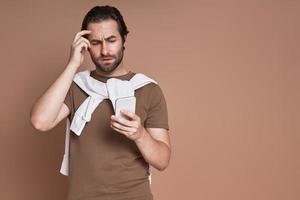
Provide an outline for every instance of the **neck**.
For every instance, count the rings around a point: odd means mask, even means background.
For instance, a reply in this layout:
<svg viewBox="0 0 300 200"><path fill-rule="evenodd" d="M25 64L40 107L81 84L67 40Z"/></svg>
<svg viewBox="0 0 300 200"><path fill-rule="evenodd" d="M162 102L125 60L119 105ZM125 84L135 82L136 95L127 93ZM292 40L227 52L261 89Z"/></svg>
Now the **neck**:
<svg viewBox="0 0 300 200"><path fill-rule="evenodd" d="M121 76L127 74L129 71L129 69L123 65L123 60L116 69L111 72L108 72L102 71L96 68L96 74L101 75L99 76L112 77Z"/></svg>

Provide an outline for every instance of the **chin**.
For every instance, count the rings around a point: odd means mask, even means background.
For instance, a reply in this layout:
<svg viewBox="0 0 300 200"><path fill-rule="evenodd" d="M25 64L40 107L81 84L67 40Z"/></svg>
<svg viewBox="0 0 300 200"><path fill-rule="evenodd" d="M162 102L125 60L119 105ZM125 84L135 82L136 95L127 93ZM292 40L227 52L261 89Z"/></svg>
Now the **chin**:
<svg viewBox="0 0 300 200"><path fill-rule="evenodd" d="M102 66L100 67L95 67L98 69L104 72L110 72L108 73L115 71L113 70L117 69L117 67L111 66L103 66L105 67Z"/></svg>

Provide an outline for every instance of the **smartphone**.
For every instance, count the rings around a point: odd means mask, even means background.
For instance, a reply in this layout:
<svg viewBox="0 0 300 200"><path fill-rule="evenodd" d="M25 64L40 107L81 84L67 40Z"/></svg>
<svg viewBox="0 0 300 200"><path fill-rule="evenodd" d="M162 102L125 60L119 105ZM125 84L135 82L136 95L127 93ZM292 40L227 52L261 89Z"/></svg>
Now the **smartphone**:
<svg viewBox="0 0 300 200"><path fill-rule="evenodd" d="M131 97L127 97L117 98L115 104L115 115L118 117L123 115L120 114L120 110L126 110L130 112L135 113L136 103L136 97L134 96L129 96Z"/></svg>

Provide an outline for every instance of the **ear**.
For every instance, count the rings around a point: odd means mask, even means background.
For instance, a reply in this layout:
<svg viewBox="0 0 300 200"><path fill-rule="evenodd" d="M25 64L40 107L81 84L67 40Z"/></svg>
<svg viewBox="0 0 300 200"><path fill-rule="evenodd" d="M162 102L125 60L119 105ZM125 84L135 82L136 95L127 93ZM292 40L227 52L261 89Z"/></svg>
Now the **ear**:
<svg viewBox="0 0 300 200"><path fill-rule="evenodd" d="M123 43L123 50L125 50L125 48L126 38Z"/></svg>

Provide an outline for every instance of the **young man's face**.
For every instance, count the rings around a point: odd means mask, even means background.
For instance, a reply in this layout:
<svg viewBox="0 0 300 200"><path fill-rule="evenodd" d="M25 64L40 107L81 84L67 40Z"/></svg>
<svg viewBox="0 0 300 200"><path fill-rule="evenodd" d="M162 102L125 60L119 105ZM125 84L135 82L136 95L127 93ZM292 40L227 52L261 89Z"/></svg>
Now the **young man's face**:
<svg viewBox="0 0 300 200"><path fill-rule="evenodd" d="M118 26L116 21L109 19L100 22L94 23L88 23L87 30L93 31L88 35L88 39L90 42L91 46L89 51L93 62L96 66L96 68L102 71L107 72L112 72L121 62L123 58L123 44L121 36L118 30Z"/></svg>

